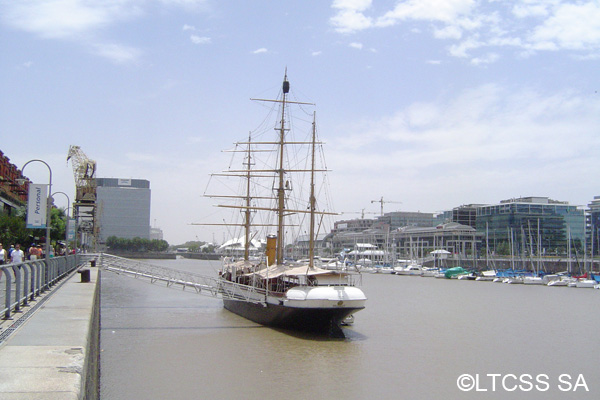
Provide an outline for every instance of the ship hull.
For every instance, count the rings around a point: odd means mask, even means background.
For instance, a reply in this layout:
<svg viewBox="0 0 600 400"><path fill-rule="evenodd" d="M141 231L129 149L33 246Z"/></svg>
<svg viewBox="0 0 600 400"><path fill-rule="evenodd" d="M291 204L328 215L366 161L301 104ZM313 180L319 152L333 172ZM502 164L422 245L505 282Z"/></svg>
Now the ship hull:
<svg viewBox="0 0 600 400"><path fill-rule="evenodd" d="M291 307L279 304L263 303L254 303L250 302L224 299L224 307L228 310L234 313L252 321L266 326L305 332L309 332L323 334L333 337L345 337L340 325L344 318L351 314L364 308L365 307L321 307L317 308L311 307Z"/></svg>

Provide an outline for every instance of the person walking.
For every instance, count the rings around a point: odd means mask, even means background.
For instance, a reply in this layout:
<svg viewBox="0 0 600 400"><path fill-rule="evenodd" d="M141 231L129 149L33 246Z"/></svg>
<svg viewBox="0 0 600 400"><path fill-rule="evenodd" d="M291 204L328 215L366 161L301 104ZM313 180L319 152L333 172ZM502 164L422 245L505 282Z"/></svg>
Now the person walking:
<svg viewBox="0 0 600 400"><path fill-rule="evenodd" d="M4 250L1 242L0 245L0 265L6 264L8 259L7 257L7 253L5 249Z"/></svg>
<svg viewBox="0 0 600 400"><path fill-rule="evenodd" d="M32 244L28 251L29 253L29 259L32 260L36 260L38 259L37 246L36 248L35 244Z"/></svg>
<svg viewBox="0 0 600 400"><path fill-rule="evenodd" d="M24 258L24 253L20 248L20 244L16 243L15 248L11 253L11 262L15 264L20 263L22 263Z"/></svg>

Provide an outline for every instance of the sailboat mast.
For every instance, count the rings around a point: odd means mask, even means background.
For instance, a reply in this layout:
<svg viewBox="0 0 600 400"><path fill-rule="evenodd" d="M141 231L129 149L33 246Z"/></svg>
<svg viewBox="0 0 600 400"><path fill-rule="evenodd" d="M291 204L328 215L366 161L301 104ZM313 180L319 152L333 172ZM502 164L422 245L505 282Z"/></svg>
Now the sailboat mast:
<svg viewBox="0 0 600 400"><path fill-rule="evenodd" d="M315 233L315 211L316 207L315 188L314 178L315 172L315 158L316 136L316 113L313 112L312 137L312 147L311 172L310 195L310 218L309 241L309 267L312 268L314 267L314 255Z"/></svg>
<svg viewBox="0 0 600 400"><path fill-rule="evenodd" d="M246 196L245 200L246 204L246 208L244 213L245 217L244 224L245 233L244 248L244 260L249 261L250 235L251 211L250 212L251 200L250 194L251 182L251 164L252 166L251 157L251 134L249 134L247 153L247 162L246 191Z"/></svg>
<svg viewBox="0 0 600 400"><path fill-rule="evenodd" d="M287 71L286 71L282 88L281 117L279 132L279 167L278 171L279 177L279 186L277 190L277 195L278 207L277 211L278 217L278 228L276 250L276 261L278 264L282 264L284 260L284 221L285 199L285 192L284 159L285 129L285 118L286 96L289 91L289 83L287 80Z"/></svg>

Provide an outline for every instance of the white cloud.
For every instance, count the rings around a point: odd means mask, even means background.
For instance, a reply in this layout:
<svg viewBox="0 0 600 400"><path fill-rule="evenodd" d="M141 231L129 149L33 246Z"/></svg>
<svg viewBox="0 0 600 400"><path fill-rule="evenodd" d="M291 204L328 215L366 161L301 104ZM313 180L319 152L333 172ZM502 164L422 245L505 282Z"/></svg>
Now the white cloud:
<svg viewBox="0 0 600 400"><path fill-rule="evenodd" d="M496 53L489 53L481 57L475 57L471 59L471 63L475 65L488 64L494 63L496 61L501 57Z"/></svg>
<svg viewBox="0 0 600 400"><path fill-rule="evenodd" d="M196 35L192 35L191 34L190 39L194 44L207 44L211 43L211 38L207 37L203 37Z"/></svg>
<svg viewBox="0 0 600 400"><path fill-rule="evenodd" d="M401 23L413 22L408 28L415 33L429 30L436 39L455 42L447 48L451 56L472 59L472 64L477 65L494 61L499 58L489 55L498 53L491 51L494 47L513 47L516 55L523 54L530 55L537 51L549 51L566 50L586 53L578 55L578 59L593 57L600 48L600 3L596 1L583 1L573 2L562 0L524 0L518 3L497 1L488 3L474 0L405 0L397 3L392 9L382 12L379 16L366 14L372 11L371 1L334 1L332 7L336 12L329 21L339 33L356 33L367 29L388 28ZM484 51L487 55L477 54Z"/></svg>
<svg viewBox="0 0 600 400"><path fill-rule="evenodd" d="M322 51L314 51L310 54L313 56L318 56L322 54Z"/></svg>
<svg viewBox="0 0 600 400"><path fill-rule="evenodd" d="M596 2L590 2L583 4L562 4L555 9L551 16L536 28L530 38L534 44L541 43L553 43L558 48L577 50L600 47L600 3Z"/></svg>
<svg viewBox="0 0 600 400"><path fill-rule="evenodd" d="M349 48L350 47L360 50L363 48L363 44L361 43L355 42L353 42L349 44Z"/></svg>
<svg viewBox="0 0 600 400"><path fill-rule="evenodd" d="M0 0L0 21L11 28L31 33L45 39L68 40L76 42L90 49L94 53L118 63L123 63L135 60L141 55L141 51L135 49L131 46L120 44L114 44L106 45L102 35L106 29L116 24L132 20L144 15L146 9L152 6L152 2L143 0ZM198 8L206 3L206 0L159 0L163 6L192 8ZM191 25L184 25L183 30L194 29Z"/></svg>
<svg viewBox="0 0 600 400"><path fill-rule="evenodd" d="M2 18L5 23L14 28L33 33L45 38L72 38L106 26L118 20L122 20L138 14L139 10L132 1L113 2L101 1L59 0L23 0L21 1L4 1L2 4L5 9Z"/></svg>
<svg viewBox="0 0 600 400"><path fill-rule="evenodd" d="M434 37L440 39L460 39L462 36L462 30L460 29L456 26L446 26L446 27L439 29L434 30Z"/></svg>
<svg viewBox="0 0 600 400"><path fill-rule="evenodd" d="M590 100L589 95L570 92L557 93L549 95L526 89L513 90L490 84L465 90L456 98L435 102L416 103L380 120L355 122L340 128L348 133L328 145L329 165L336 173L336 180L343 182L361 182L361 191L375 193L385 188L406 202L406 209L437 210L467 201L478 202L483 195L490 196L492 201L537 190L541 192L550 188L561 192L553 195L567 199L571 196L568 191L576 187L581 192L586 179L597 179L597 153L600 149L600 138L597 134L597 128L600 124L600 96ZM457 199L444 199L450 203L434 205L431 196L438 192L456 195ZM351 195L349 189L342 186L333 188L339 196ZM572 171L582 171L581 182L573 182ZM462 188L457 194L451 187Z"/></svg>
<svg viewBox="0 0 600 400"><path fill-rule="evenodd" d="M94 45L93 53L100 56L108 59L117 64L125 64L134 62L138 61L141 56L141 51L135 48L118 44L111 43L113 44L98 44Z"/></svg>
<svg viewBox="0 0 600 400"><path fill-rule="evenodd" d="M332 8L337 9L337 14L330 19L331 24L336 27L337 32L348 33L369 28L373 23L371 18L365 16L362 12L370 8L372 1L370 0L335 0L332 5Z"/></svg>
<svg viewBox="0 0 600 400"><path fill-rule="evenodd" d="M260 48L255 50L251 53L256 54L266 53L269 51L265 48Z"/></svg>
<svg viewBox="0 0 600 400"><path fill-rule="evenodd" d="M184 31L194 31L197 29L193 26L185 24L182 29Z"/></svg>
<svg viewBox="0 0 600 400"><path fill-rule="evenodd" d="M521 4L515 4L512 9L512 13L518 18L537 17L546 17L549 13L549 7L557 2L551 2L546 0L542 1L535 1L527 1Z"/></svg>
<svg viewBox="0 0 600 400"><path fill-rule="evenodd" d="M462 15L468 15L475 5L475 0L408 0L397 4L394 9L388 12L378 19L376 23L377 26L388 26L393 25L400 21L410 19L417 20L452 22Z"/></svg>

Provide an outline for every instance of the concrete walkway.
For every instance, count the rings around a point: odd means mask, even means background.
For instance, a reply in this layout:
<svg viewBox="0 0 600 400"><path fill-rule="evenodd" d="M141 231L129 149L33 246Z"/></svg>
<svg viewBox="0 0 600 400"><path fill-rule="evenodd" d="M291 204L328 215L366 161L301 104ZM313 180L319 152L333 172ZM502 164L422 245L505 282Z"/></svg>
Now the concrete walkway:
<svg viewBox="0 0 600 400"><path fill-rule="evenodd" d="M31 303L30 307L35 307L36 303L43 302L31 315L0 347L0 399L11 399L28 400L32 399L57 400L96 398L97 394L98 347L99 283L98 268L91 268L91 283L81 283L80 274L75 273L65 281L58 282L59 286L51 292ZM24 314L14 314L14 321L2 321L0 333L8 329L24 315L28 312L29 307L24 307Z"/></svg>

